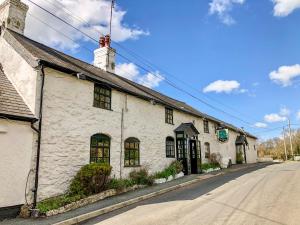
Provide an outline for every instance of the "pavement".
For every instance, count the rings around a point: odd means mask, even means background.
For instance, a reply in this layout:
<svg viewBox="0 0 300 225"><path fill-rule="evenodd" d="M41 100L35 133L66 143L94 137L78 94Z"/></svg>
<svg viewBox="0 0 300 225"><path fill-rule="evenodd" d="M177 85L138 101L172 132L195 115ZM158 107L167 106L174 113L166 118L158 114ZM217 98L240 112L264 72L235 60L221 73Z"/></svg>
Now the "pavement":
<svg viewBox="0 0 300 225"><path fill-rule="evenodd" d="M98 217L81 224L90 225L179 225L267 225L300 225L300 162L286 162L288 163L274 164L265 167L264 166L245 169L204 180L194 184L185 187L112 212Z"/></svg>
<svg viewBox="0 0 300 225"><path fill-rule="evenodd" d="M171 193L175 193L179 192L184 194L186 197L193 193L186 193L185 189L190 186L192 187L200 185L201 186L199 194L204 194L205 191L214 189L222 185L230 180L243 175L244 174L260 169L270 165L269 163L262 163L258 164L236 165L229 169L226 169L219 172L214 172L210 174L196 175L185 176L179 179L170 182L141 189L105 199L90 205L83 207L61 214L47 218L31 219L23 219L19 218L0 222L0 225L29 225L52 224L60 223L63 224L72 224L64 221L72 220L75 218L91 214L95 216L100 214L95 214L95 212L103 210L106 214L98 217L94 220L90 220L87 224L94 224L110 217L124 211L129 210L139 204L147 204L148 201L158 201L162 198L164 201L168 202L167 196ZM140 199L147 199L151 197L151 199L143 201ZM202 188L203 182L207 182L211 185L205 183ZM129 206L123 204L130 202ZM138 199L138 201L131 201L134 199ZM122 222L118 224L125 225ZM118 205L122 207L114 207ZM84 217L88 219L92 217ZM214 181L211 183L208 181ZM168 194L162 194L166 192ZM144 224L143 222L138 224ZM174 186L176 190L174 191Z"/></svg>

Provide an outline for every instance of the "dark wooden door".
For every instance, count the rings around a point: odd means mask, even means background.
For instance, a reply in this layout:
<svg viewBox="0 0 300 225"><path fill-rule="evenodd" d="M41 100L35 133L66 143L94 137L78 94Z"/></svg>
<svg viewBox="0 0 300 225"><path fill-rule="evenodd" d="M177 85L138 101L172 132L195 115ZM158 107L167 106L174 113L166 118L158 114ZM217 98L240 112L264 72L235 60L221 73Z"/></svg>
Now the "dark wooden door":
<svg viewBox="0 0 300 225"><path fill-rule="evenodd" d="M197 149L196 140L190 140L189 146L190 148L190 156L191 168L191 172L192 174L196 174L198 173L197 162Z"/></svg>

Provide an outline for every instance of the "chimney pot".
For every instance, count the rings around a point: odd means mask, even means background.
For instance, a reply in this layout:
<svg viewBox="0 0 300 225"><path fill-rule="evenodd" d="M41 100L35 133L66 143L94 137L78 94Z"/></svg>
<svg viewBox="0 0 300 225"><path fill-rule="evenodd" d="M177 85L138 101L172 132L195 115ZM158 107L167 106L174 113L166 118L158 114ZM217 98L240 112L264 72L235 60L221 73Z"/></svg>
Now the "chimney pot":
<svg viewBox="0 0 300 225"><path fill-rule="evenodd" d="M100 48L105 47L105 38L104 37L100 37L99 42L99 46Z"/></svg>
<svg viewBox="0 0 300 225"><path fill-rule="evenodd" d="M94 66L95 66L109 72L114 73L115 73L115 60L116 50L110 47L111 39L110 40L110 35L105 35L104 37L100 37L99 40L99 48L94 51Z"/></svg>
<svg viewBox="0 0 300 225"><path fill-rule="evenodd" d="M105 47L110 47L110 35L106 35L105 38Z"/></svg>

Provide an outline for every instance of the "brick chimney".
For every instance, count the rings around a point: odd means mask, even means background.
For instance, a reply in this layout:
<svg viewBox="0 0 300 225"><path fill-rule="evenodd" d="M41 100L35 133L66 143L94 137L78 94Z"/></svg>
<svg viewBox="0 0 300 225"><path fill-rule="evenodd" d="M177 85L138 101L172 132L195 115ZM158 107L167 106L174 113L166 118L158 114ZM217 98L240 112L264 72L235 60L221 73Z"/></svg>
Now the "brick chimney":
<svg viewBox="0 0 300 225"><path fill-rule="evenodd" d="M24 3L19 0L5 0L0 6L0 25L4 25L5 27L10 29L21 34L25 33L24 32L26 15L29 7Z"/></svg>
<svg viewBox="0 0 300 225"><path fill-rule="evenodd" d="M106 37L100 37L99 42L99 48L94 51L94 66L98 67L108 72L115 73L115 57L116 53L115 49L111 48L110 46L111 40L109 35L104 36Z"/></svg>

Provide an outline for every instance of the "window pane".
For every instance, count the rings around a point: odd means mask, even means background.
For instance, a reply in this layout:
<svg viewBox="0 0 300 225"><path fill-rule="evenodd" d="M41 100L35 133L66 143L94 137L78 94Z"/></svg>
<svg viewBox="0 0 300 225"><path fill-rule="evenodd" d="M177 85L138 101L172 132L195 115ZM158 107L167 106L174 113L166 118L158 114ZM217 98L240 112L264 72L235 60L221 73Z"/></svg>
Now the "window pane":
<svg viewBox="0 0 300 225"><path fill-rule="evenodd" d="M106 148L104 150L104 157L109 157L109 150L110 149Z"/></svg>
<svg viewBox="0 0 300 225"><path fill-rule="evenodd" d="M108 136L101 134L97 134L92 136L90 146L90 161L93 162L105 162L109 163L110 159L110 139Z"/></svg>
<svg viewBox="0 0 300 225"><path fill-rule="evenodd" d="M171 124L173 124L173 110L171 109L165 108L165 122Z"/></svg>
<svg viewBox="0 0 300 225"><path fill-rule="evenodd" d="M137 139L133 138L130 138L126 140L124 145L125 147L125 151L124 162L125 166L134 166L139 165L139 142Z"/></svg>
<svg viewBox="0 0 300 225"><path fill-rule="evenodd" d="M99 85L95 84L94 93L94 106L97 107L106 109L110 109L111 97L111 90L107 88L101 87Z"/></svg>

